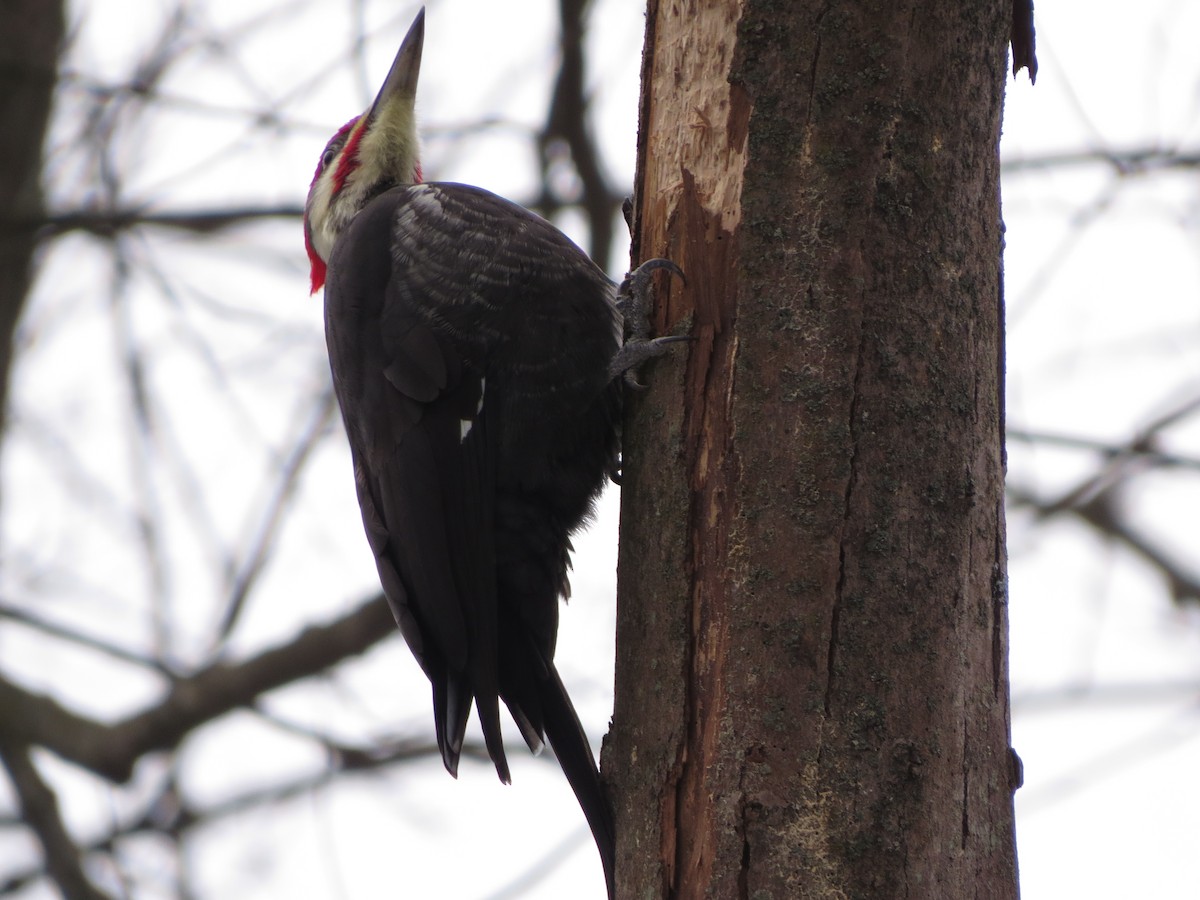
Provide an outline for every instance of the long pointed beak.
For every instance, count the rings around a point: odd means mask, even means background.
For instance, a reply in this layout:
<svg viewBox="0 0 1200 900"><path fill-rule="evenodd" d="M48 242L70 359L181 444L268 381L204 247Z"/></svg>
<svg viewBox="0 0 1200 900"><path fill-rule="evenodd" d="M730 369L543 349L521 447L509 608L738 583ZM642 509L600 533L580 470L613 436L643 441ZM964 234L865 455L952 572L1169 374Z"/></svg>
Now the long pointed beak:
<svg viewBox="0 0 1200 900"><path fill-rule="evenodd" d="M367 121L372 121L391 99L402 97L410 101L410 106L415 100L423 46L425 14L425 10L422 6L399 49L389 72L366 116Z"/></svg>

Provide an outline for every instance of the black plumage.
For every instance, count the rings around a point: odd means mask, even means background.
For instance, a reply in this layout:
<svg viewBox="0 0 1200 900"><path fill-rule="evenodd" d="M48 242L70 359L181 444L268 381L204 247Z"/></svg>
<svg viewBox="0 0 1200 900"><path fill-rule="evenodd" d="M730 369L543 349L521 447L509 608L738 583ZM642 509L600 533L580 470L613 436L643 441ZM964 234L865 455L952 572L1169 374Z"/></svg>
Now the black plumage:
<svg viewBox="0 0 1200 900"><path fill-rule="evenodd" d="M618 455L622 381L609 370L622 347L621 318L615 306L616 286L577 247L545 220L488 192L466 185L434 183L393 186L366 203L337 238L328 261L325 316L330 362L352 452L363 520L387 599L406 639L433 685L437 738L446 767L455 773L472 702L477 708L489 753L503 781L510 777L502 743L498 699L504 700L527 743L536 751L547 736L589 820L612 888L613 826L589 744L554 665L559 597L568 595L569 534L584 521Z"/></svg>

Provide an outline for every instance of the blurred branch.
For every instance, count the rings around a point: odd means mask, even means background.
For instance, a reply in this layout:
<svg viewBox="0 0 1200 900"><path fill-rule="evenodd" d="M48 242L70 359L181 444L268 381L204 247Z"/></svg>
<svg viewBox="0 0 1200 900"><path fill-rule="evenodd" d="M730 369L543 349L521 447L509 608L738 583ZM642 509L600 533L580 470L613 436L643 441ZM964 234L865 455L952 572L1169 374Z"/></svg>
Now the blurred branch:
<svg viewBox="0 0 1200 900"><path fill-rule="evenodd" d="M321 437L327 433L336 407L333 391L330 386L316 400L314 410L295 441L291 450L280 466L276 485L264 510L260 526L251 544L251 549L234 577L231 593L218 630L219 640L224 641L231 632L258 577L270 556L275 537L284 521L284 516L299 484L299 475Z"/></svg>
<svg viewBox="0 0 1200 900"><path fill-rule="evenodd" d="M107 642L94 636L38 616L28 611L0 601L0 618L19 623L48 635L104 654L114 659L152 670L163 675L169 675L168 670L159 662L147 656Z"/></svg>
<svg viewBox="0 0 1200 900"><path fill-rule="evenodd" d="M1153 173L1171 170L1188 170L1200 168L1200 152L1171 150L1158 147L1148 147L1121 151L1108 149L1101 149L1055 153L1027 157L1007 158L1002 162L1001 170L1006 175L1098 164L1110 166L1118 175L1131 175Z"/></svg>
<svg viewBox="0 0 1200 900"><path fill-rule="evenodd" d="M1189 417L1200 409L1200 394L1177 404L1139 429L1124 446L1110 448L1104 463L1094 475L1086 479L1050 506L1039 511L1044 515L1063 509L1079 508L1098 499L1103 495L1126 482L1134 475L1153 467L1158 453L1157 443L1162 432Z"/></svg>
<svg viewBox="0 0 1200 900"><path fill-rule="evenodd" d="M1070 684L1054 688L1013 693L1012 704L1014 715L1042 712L1060 712L1066 709L1077 709L1087 706L1111 706L1124 705L1141 707L1148 703L1172 700L1200 698L1200 681L1193 679L1116 684Z"/></svg>
<svg viewBox="0 0 1200 900"><path fill-rule="evenodd" d="M329 625L308 627L288 643L236 664L216 664L174 682L161 702L116 724L107 725L76 715L50 697L30 692L0 677L0 737L41 746L109 780L121 782L128 780L138 759L146 753L174 748L193 730L233 710L249 706L265 692L321 672L351 656L358 655L396 631L392 617L381 595L375 596L350 613Z"/></svg>
<svg viewBox="0 0 1200 900"><path fill-rule="evenodd" d="M42 238L55 237L69 232L80 231L103 237L110 237L131 229L148 226L156 226L179 229L199 234L211 234L255 220L275 218L301 219L303 215L303 206L283 204L278 206L249 207L208 210L150 212L143 209L121 209L109 211L89 210L58 213L34 219L12 220L7 228L21 230L38 229Z"/></svg>
<svg viewBox="0 0 1200 900"><path fill-rule="evenodd" d="M149 348L140 340L134 323L133 300L128 289L130 280L130 264L124 240L113 245L113 276L109 294L109 307L114 349L128 399L121 407L129 418L129 427L124 429L130 479L136 499L136 533L144 564L143 571L149 594L155 658L166 660L173 645L169 598L170 565L159 489L153 464L156 454L158 422L150 395L146 357Z"/></svg>
<svg viewBox="0 0 1200 900"><path fill-rule="evenodd" d="M1168 590L1174 602L1200 601L1200 579L1158 547L1148 538L1132 526L1112 491L1104 491L1087 503L1071 510L1098 531L1119 541L1158 571L1166 581Z"/></svg>
<svg viewBox="0 0 1200 900"><path fill-rule="evenodd" d="M579 847L589 843L589 833L585 827L579 827L568 833L558 842L547 848L546 852L523 872L507 884L485 896L484 900L516 900L529 896L529 892L560 868Z"/></svg>
<svg viewBox="0 0 1200 900"><path fill-rule="evenodd" d="M1195 469L1200 470L1200 458L1169 453L1150 446L1134 446L1114 444L1092 438L1068 435L1009 426L1006 432L1007 440L1027 443L1049 445L1098 453L1107 459L1126 458L1137 458L1152 466Z"/></svg>
<svg viewBox="0 0 1200 900"><path fill-rule="evenodd" d="M1042 519L1064 512L1072 513L1104 535L1120 542L1158 571L1166 581L1174 602L1200 601L1200 577L1172 558L1133 526L1120 501L1122 490L1134 476L1156 466L1170 464L1197 468L1197 461L1184 457L1173 457L1161 453L1156 446L1162 432L1200 411L1200 396L1193 396L1177 404L1138 430L1125 445L1091 447L1104 453L1105 459L1096 472L1057 498L1050 500L1036 497L1032 492L1010 483L1007 492L1010 504L1028 506ZM1009 435L1036 441L1040 437L1014 428ZM1059 438L1057 443L1078 446L1081 441Z"/></svg>
<svg viewBox="0 0 1200 900"><path fill-rule="evenodd" d="M1173 601L1180 603L1188 601L1200 601L1200 579L1171 557L1135 528L1121 509L1117 494L1117 484L1111 484L1085 500L1076 503L1072 498L1081 496L1082 487L1056 500L1045 500L1035 497L1032 492L1010 484L1006 492L1011 505L1029 507L1043 518L1070 512L1102 534L1119 542L1157 570L1166 582Z"/></svg>
<svg viewBox="0 0 1200 900"><path fill-rule="evenodd" d="M29 755L29 747L0 739L0 759L7 770L17 796L23 821L35 834L42 848L47 873L67 900L106 900L106 896L90 882L83 870L78 849L62 822L56 796L40 777Z"/></svg>
<svg viewBox="0 0 1200 900"><path fill-rule="evenodd" d="M560 164L563 148L569 151L570 161L581 182L581 195L578 200L589 226L589 253L599 266L607 267L611 253L614 225L623 197L611 188L601 166L599 153L588 127L589 101L585 94L584 26L589 0L559 0L561 65L556 78L546 122L537 138L542 179L542 194L533 207L546 217L573 202L562 197L554 188L554 169Z"/></svg>
<svg viewBox="0 0 1200 900"><path fill-rule="evenodd" d="M1116 746L1109 747L1089 759L1077 761L1065 775L1036 786L1027 785L1020 795L1021 806L1026 812L1052 805L1084 790L1095 790L1102 780L1127 769L1168 753L1184 744L1195 741L1197 736L1196 713L1192 707L1178 712L1155 728L1124 740Z"/></svg>
<svg viewBox="0 0 1200 900"><path fill-rule="evenodd" d="M280 804L328 786L347 774L375 772L392 766L428 759L440 759L440 751L435 742L416 740L399 740L387 745L364 748L338 747L330 751L328 765L320 771L310 773L267 787L256 787L209 806L197 807L183 801L174 782L170 782L146 804L140 814L81 847L84 853L112 853L121 840L142 833L163 834L177 840L193 830L268 805ZM16 893L49 873L46 867L32 866L11 874L0 885L0 896ZM470 741L463 745L463 757L491 765L486 749L480 742ZM540 758L552 762L552 757L545 755Z"/></svg>
<svg viewBox="0 0 1200 900"><path fill-rule="evenodd" d="M1085 236L1110 210L1119 195L1120 179L1112 176L1096 192L1094 197L1074 211L1070 218L1070 227L1044 255L1044 261L1036 268L1023 289L1009 304L1007 326L1012 329L1026 312L1034 308L1035 301L1046 292L1053 279L1059 274L1074 253L1083 243Z"/></svg>

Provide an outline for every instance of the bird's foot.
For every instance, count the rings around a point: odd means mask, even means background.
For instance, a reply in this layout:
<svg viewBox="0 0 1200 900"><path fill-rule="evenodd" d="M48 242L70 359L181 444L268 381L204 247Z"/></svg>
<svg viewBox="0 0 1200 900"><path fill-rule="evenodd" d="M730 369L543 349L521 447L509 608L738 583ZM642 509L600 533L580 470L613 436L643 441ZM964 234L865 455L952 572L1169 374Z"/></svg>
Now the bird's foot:
<svg viewBox="0 0 1200 900"><path fill-rule="evenodd" d="M650 332L649 314L653 273L658 270L665 269L679 276L686 283L686 279L682 270L672 261L662 258L654 258L645 262L627 274L618 289L615 303L624 320L625 338L646 339Z"/></svg>
<svg viewBox="0 0 1200 900"><path fill-rule="evenodd" d="M645 362L664 354L672 343L692 340L691 336L667 336L653 339L628 339L609 365L610 379L623 374L625 383L636 390L646 387L636 378L636 370Z"/></svg>
<svg viewBox="0 0 1200 900"><path fill-rule="evenodd" d="M623 376L625 383L635 388L644 387L636 378L636 369L644 363L667 352L670 344L692 339L686 336L669 336L650 338L649 310L653 273L661 269L668 270L686 281L683 271L668 259L656 258L645 262L627 275L618 289L615 304L623 319L624 342L620 350L609 365L609 378Z"/></svg>

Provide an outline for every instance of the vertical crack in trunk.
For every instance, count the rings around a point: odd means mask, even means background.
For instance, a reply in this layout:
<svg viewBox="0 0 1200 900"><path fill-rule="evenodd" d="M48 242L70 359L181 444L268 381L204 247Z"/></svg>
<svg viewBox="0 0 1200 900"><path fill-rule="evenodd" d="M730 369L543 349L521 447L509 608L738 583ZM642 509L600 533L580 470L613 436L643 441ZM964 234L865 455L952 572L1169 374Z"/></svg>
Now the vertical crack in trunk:
<svg viewBox="0 0 1200 900"><path fill-rule="evenodd" d="M962 797L961 846L964 852L967 848L970 830L970 808L969 791L970 759L968 743L969 725L964 711L962 722Z"/></svg>
<svg viewBox="0 0 1200 900"><path fill-rule="evenodd" d="M830 628L826 666L826 681L824 699L824 710L826 718L830 717L841 614L846 580L847 540L854 488L857 480L858 422L860 415L861 387L865 350L865 331L863 321L863 306L866 299L860 295L858 309L858 345L848 417L849 450L848 469L844 494L839 545L838 574L830 617Z"/></svg>

